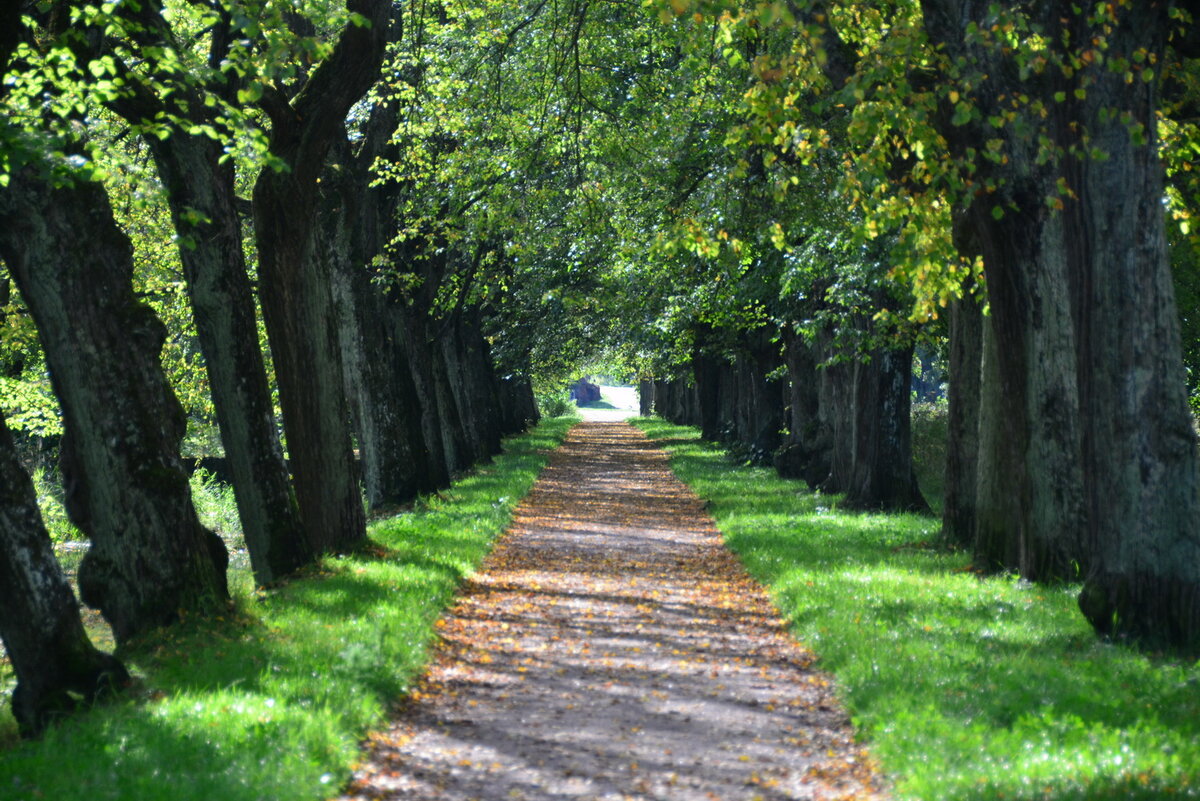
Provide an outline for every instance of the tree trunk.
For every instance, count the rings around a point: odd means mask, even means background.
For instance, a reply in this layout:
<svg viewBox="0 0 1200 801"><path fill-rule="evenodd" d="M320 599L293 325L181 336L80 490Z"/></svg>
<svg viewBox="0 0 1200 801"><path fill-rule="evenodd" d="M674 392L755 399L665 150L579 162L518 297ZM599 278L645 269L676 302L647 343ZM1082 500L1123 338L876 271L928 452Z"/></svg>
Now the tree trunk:
<svg viewBox="0 0 1200 801"><path fill-rule="evenodd" d="M264 95L263 105L271 120L270 151L287 169L264 168L255 184L253 201L261 286L260 298L273 356L298 503L309 544L313 552L341 551L355 546L365 538L365 521L353 453L344 378L339 358L338 333L327 262L317 250L317 182L331 147L342 137L346 115L378 78L387 40L391 3L386 0L347 0L347 10L362 17L365 24L349 22L330 55L313 72L291 102L273 88Z"/></svg>
<svg viewBox="0 0 1200 801"><path fill-rule="evenodd" d="M246 544L257 584L267 584L311 561L313 553L305 536L274 420L274 410L259 342L255 310L242 247L241 223L237 213L232 164L219 163L224 154L219 142L177 131L165 140L147 137L168 195L174 224L182 245L179 251L205 363Z"/></svg>
<svg viewBox="0 0 1200 801"><path fill-rule="evenodd" d="M1021 81L1011 55L977 37L964 37L963 24L987 24L982 11L964 0L924 0L926 28L952 59L962 57L988 76L971 96L985 118L1001 111L1006 98L1029 92L1047 109L1038 136L1004 138L1006 161L988 166L977 178L992 179L998 191L973 204L969 218L981 245L992 306L1008 433L1019 445L1024 483L1008 516L1030 535L1022 561L1036 577L1072 577L1077 564L1087 579L1080 606L1098 631L1150 642L1194 646L1200 643L1200 537L1196 536L1197 489L1196 444L1187 407L1176 311L1164 237L1162 169L1156 155L1156 80L1142 80L1141 67L1162 62L1171 3L1106 4L1094 14L1114 16L1104 23L1104 58L1084 62L1068 77L1053 68L1035 80ZM1087 14L1040 10L1048 46L1082 47L1100 33ZM971 125L944 133L961 152L982 133ZM1109 67L1119 59L1131 65L1133 80ZM1080 148L1099 149L1104 158L1080 156ZM1045 141L1061 149L1046 156ZM1005 212L997 220L992 205Z"/></svg>
<svg viewBox="0 0 1200 801"><path fill-rule="evenodd" d="M383 249L373 217L381 212L379 193L369 190L370 166L357 163L348 154L348 143L344 143L322 182L321 234L324 241L324 256L330 267L347 395L357 435L366 497L371 510L410 501L421 492L436 490L420 425L420 407L405 351L396 331L396 315L388 308L392 301L372 281L368 265Z"/></svg>
<svg viewBox="0 0 1200 801"><path fill-rule="evenodd" d="M89 703L105 692L126 685L130 677L119 660L94 648L84 629L77 602L57 562L41 518L33 485L19 462L9 430L0 415L0 634L17 679L11 706L22 737L36 736L56 717L67 714L77 705L72 695L80 696Z"/></svg>
<svg viewBox="0 0 1200 801"><path fill-rule="evenodd" d="M655 388L656 382L651 379L640 379L638 387L639 411L640 416L644 417L648 417L654 413L655 405Z"/></svg>
<svg viewBox="0 0 1200 801"><path fill-rule="evenodd" d="M788 379L787 404L787 438L775 456L775 467L782 477L803 479L815 489L829 476L831 469L830 455L831 445L828 432L821 422L819 388L823 379L819 374L814 348L789 326L783 329L784 353Z"/></svg>
<svg viewBox="0 0 1200 801"><path fill-rule="evenodd" d="M390 310L397 322L395 329L400 336L411 372L414 386L420 407L420 422L427 455L430 478L437 487L450 486L450 472L455 469L451 464L444 439L444 427L435 382L433 346L428 341L423 311L398 301Z"/></svg>
<svg viewBox="0 0 1200 801"><path fill-rule="evenodd" d="M108 102L109 107L131 124L155 123L177 117L188 122L174 125L169 137L145 136L164 186L180 246L179 252L247 548L257 583L266 584L311 560L274 420L274 410L260 346L252 291L247 272L235 188L235 172L222 143L202 134L187 134L188 124L215 125L217 112L205 105L203 93L192 85L175 86L173 93L160 93L124 63L118 63L127 90ZM139 5L125 4L119 12L130 16L144 37L171 48L176 40L158 1L152 0ZM230 39L228 28L217 25L210 62L225 56ZM77 56L89 59L84 38L77 41ZM215 88L231 96L234 91L227 85ZM175 76L160 76L166 81L175 81Z"/></svg>
<svg viewBox="0 0 1200 801"><path fill-rule="evenodd" d="M851 508L928 512L928 506L920 492L912 466L911 443L911 379L913 348L911 344L902 348L878 348L870 354L869 360L859 360L854 367L853 424L853 463L844 503Z"/></svg>
<svg viewBox="0 0 1200 801"><path fill-rule="evenodd" d="M949 541L965 547L974 545L975 527L977 472L979 445L981 368L982 362L983 308L974 296L969 295L954 302L949 311L949 351L948 424L943 517L943 532Z"/></svg>
<svg viewBox="0 0 1200 801"><path fill-rule="evenodd" d="M0 251L37 324L56 394L62 405L66 432L62 445L67 512L93 543L78 572L82 600L102 611L122 644L152 628L173 622L182 611L205 611L228 598L225 571L227 556L222 540L200 525L191 501L189 482L178 452L186 420L157 360L166 331L149 307L137 300L132 291L133 262L130 240L116 227L104 188L88 182L54 189L33 167L11 173L10 185L0 196Z"/></svg>
<svg viewBox="0 0 1200 801"><path fill-rule="evenodd" d="M309 549L313 553L339 552L352 548L365 537L365 519L360 498L338 342L337 322L327 265L318 253L311 191L305 194L307 187L295 186L294 174L266 171L260 176L254 191L255 224L260 262L261 301L271 347L295 488Z"/></svg>

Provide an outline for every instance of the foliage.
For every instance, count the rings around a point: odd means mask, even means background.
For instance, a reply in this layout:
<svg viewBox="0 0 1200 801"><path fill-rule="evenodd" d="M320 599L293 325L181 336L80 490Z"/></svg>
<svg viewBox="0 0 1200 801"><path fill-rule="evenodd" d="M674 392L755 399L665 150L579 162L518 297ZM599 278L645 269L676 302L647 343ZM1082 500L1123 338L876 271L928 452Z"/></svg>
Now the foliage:
<svg viewBox="0 0 1200 801"><path fill-rule="evenodd" d="M1076 586L1038 587L1009 576L982 578L967 570L967 555L931 547L937 524L928 517L843 513L832 498L813 494L762 469L732 467L717 447L699 442L695 430L644 419L639 424L670 451L672 467L705 500L725 538L756 578L768 585L797 636L817 652L825 669L834 673L853 720L895 782L898 797L941 801L989 799L1160 799L1164 797L1200 797L1200 694L1200 667L1096 639L1075 605Z"/></svg>
<svg viewBox="0 0 1200 801"><path fill-rule="evenodd" d="M44 468L36 468L31 476L43 522L53 543L58 544L85 540L84 536L71 522L64 506L61 482L52 474Z"/></svg>
<svg viewBox="0 0 1200 801"><path fill-rule="evenodd" d="M507 450L494 464L458 481L445 498L427 498L413 511L374 524L371 544L360 553L328 560L306 577L242 601L228 616L190 622L141 643L124 656L140 677L140 691L52 728L43 740L19 745L0 755L0 785L13 801L47 797L59 799L224 799L252 801L328 797L344 784L366 728L381 721L388 705L409 687L424 662L436 619L463 577L479 563L546 461L546 453L560 442L571 421L559 418L507 443ZM5 740L15 737L15 726L9 717L3 723ZM63 754L70 754L70 770L64 770Z"/></svg>
<svg viewBox="0 0 1200 801"><path fill-rule="evenodd" d="M241 534L241 522L239 516L233 487L219 479L215 474L203 468L197 468L190 478L193 502L202 524L225 538Z"/></svg>
<svg viewBox="0 0 1200 801"><path fill-rule="evenodd" d="M569 390L560 384L555 386L548 387L537 395L537 400L539 411L544 417L553 418L576 415L575 403L571 400Z"/></svg>
<svg viewBox="0 0 1200 801"><path fill-rule="evenodd" d="M944 399L938 401L914 403L912 407L912 446L913 468L923 495L935 511L940 511L943 507L945 471L948 437L948 402Z"/></svg>

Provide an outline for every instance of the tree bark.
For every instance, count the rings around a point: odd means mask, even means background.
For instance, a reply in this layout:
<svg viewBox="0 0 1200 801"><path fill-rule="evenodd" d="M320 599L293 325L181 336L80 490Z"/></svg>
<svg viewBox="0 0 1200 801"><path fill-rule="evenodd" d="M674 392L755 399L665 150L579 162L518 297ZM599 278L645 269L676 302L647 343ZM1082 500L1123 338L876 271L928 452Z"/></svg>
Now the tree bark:
<svg viewBox="0 0 1200 801"><path fill-rule="evenodd" d="M309 546L314 553L349 550L365 538L365 523L352 447L345 383L339 358L338 333L327 263L317 250L317 181L330 149L337 140L351 106L363 96L377 78L383 59L391 4L385 0L348 0L347 9L365 18L366 25L349 23L328 58L319 65L290 103L271 90L264 97L264 107L271 119L270 150L287 169L264 169L255 184L253 201L261 284L260 298L270 340L298 502Z"/></svg>
<svg viewBox="0 0 1200 801"><path fill-rule="evenodd" d="M927 512L928 506L919 489L912 467L911 438L911 380L913 349L911 344L906 347L874 349L867 360L859 360L854 366L853 425L853 461L844 504L851 508Z"/></svg>
<svg viewBox="0 0 1200 801"><path fill-rule="evenodd" d="M218 142L177 132L167 139L148 138L170 202L175 227L183 243L180 253L200 344L204 357L244 536L257 584L267 584L311 561L313 554L304 532L275 423L274 410L258 338L256 315L244 258L231 164L221 164L222 150Z"/></svg>
<svg viewBox="0 0 1200 801"><path fill-rule="evenodd" d="M36 736L53 720L68 713L76 706L75 695L90 703L103 694L126 685L130 678L120 660L93 647L86 634L75 597L60 569L41 518L33 484L19 462L9 429L0 415L0 635L17 678L11 706L22 737Z"/></svg>
<svg viewBox="0 0 1200 801"><path fill-rule="evenodd" d="M643 417L648 417L654 413L655 403L655 381L652 379L640 379L638 386L639 414Z"/></svg>
<svg viewBox="0 0 1200 801"><path fill-rule="evenodd" d="M99 184L83 183L56 188L32 166L11 172L9 187L0 195L0 251L37 324L55 391L62 405L66 432L61 445L67 509L73 522L92 540L78 573L82 599L103 613L121 644L152 628L174 622L182 611L207 611L228 598L225 571L227 556L222 540L199 524L191 500L189 482L178 452L186 420L157 359L166 331L151 309L136 299L132 289L133 264L131 243L114 222L106 193Z"/></svg>
<svg viewBox="0 0 1200 801"><path fill-rule="evenodd" d="M975 532L977 471L979 449L980 399L983 327L985 323L981 304L974 296L968 295L952 304L949 311L949 367L947 451L945 469L943 520L943 535L953 543L968 548L974 546Z"/></svg>

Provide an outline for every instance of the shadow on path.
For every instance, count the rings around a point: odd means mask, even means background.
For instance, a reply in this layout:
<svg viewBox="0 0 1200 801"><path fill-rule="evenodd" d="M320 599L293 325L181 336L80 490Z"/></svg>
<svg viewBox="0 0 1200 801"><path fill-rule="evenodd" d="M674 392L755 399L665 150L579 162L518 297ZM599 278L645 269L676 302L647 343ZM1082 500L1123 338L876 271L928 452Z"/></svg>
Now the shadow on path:
<svg viewBox="0 0 1200 801"><path fill-rule="evenodd" d="M857 747L824 675L809 668L812 656L792 640L764 594L725 548L697 498L670 473L664 453L623 422L583 422L572 431L516 514L513 526L438 627L442 638L432 668L390 729L372 736L367 755L346 791L345 799L720 799L881 798L881 784L867 756Z"/></svg>

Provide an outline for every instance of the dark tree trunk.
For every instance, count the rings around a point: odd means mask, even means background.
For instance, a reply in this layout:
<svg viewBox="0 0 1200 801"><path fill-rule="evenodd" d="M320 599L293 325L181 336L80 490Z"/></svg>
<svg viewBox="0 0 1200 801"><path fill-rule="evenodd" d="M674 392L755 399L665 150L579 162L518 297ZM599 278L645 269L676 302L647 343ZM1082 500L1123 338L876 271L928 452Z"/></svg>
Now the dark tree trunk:
<svg viewBox="0 0 1200 801"><path fill-rule="evenodd" d="M0 196L0 251L37 324L56 394L62 405L66 432L62 445L67 512L93 543L78 572L82 600L104 613L119 643L176 619L180 612L208 610L228 598L225 571L227 556L222 540L199 524L178 450L186 420L157 360L166 330L150 308L137 300L132 291L133 262L130 240L116 227L104 188L90 183L54 188L32 167L11 173L10 184Z"/></svg>
<svg viewBox="0 0 1200 801"><path fill-rule="evenodd" d="M1172 3L1107 4L1095 13L1115 15L1104 30L1105 56L1064 77L1057 69L1022 83L1009 54L964 34L966 23L985 24L983 5L959 0L924 0L926 29L951 58L963 57L988 76L971 97L985 119L1015 94L1031 93L1048 111L1040 133L1063 150L1046 159L1038 136L1005 138L1005 162L990 166L977 178L998 180L998 191L973 205L969 219L981 245L992 306L1008 433L1021 445L1023 484L1009 511L1014 530L1026 531L1035 551L1022 555L1040 577L1072 576L1077 562L1087 579L1080 606L1097 631L1158 643L1200 645L1200 538L1196 534L1197 491L1196 444L1186 400L1176 311L1164 237L1162 169L1156 154L1157 80L1125 79L1124 72L1108 67L1119 58L1132 65L1161 62ZM1085 13L1062 13L1055 7L1039 10L1050 47L1067 40L1074 48L1098 35ZM970 125L944 131L961 152L982 133ZM1086 158L1069 153L1084 133L1105 158ZM1005 211L998 221L991 213L994 204Z"/></svg>
<svg viewBox="0 0 1200 801"><path fill-rule="evenodd" d="M529 426L537 424L539 417L531 382L526 375L509 375L499 379L499 394L504 424L504 434L509 435L525 431Z"/></svg>
<svg viewBox="0 0 1200 801"><path fill-rule="evenodd" d="M822 363L819 369L818 402L820 425L824 430L821 435L828 452L829 471L817 488L829 493L844 493L852 486L854 473L856 439L854 434L855 414L855 362L846 360L834 361L835 354L832 335L825 333L819 337L820 346L817 352Z"/></svg>
<svg viewBox="0 0 1200 801"><path fill-rule="evenodd" d="M34 487L19 462L9 430L0 415L0 634L17 679L11 707L22 737L37 736L54 718L67 714L76 706L75 695L90 703L101 694L129 683L129 675L119 660L94 648L84 630L77 602L57 562L39 511Z"/></svg>
<svg viewBox="0 0 1200 801"><path fill-rule="evenodd" d="M311 560L274 420L274 410L260 346L252 290L247 273L235 187L234 163L228 161L223 144L205 135L187 134L185 125L175 125L169 137L145 137L166 190L201 350L203 354L242 527L257 583L266 584ZM216 112L205 105L203 94L191 86L178 86L165 98L121 63L127 91L108 103L113 110L133 125L177 117L197 125L216 124ZM158 2L150 0L138 6L125 5L120 11L133 17L146 41L165 47L175 47L174 37ZM226 55L231 37L227 22L217 24L209 63L216 63ZM218 89L232 95L234 90L224 85Z"/></svg>
<svg viewBox="0 0 1200 801"><path fill-rule="evenodd" d="M347 396L357 435L367 502L373 510L409 501L421 492L436 490L420 423L421 411L408 360L396 328L398 319L382 289L373 284L368 265L385 247L379 235L380 193L370 190L370 165L351 158L344 141L322 181L321 233L324 243L324 257L330 266Z"/></svg>
<svg viewBox="0 0 1200 801"><path fill-rule="evenodd" d="M399 324L394 329L400 336L411 371L421 413L420 422L427 455L430 477L437 487L449 486L451 473L454 469L449 460L443 432L444 427L436 389L434 366L434 349L428 338L423 311L398 302L391 310Z"/></svg>
<svg viewBox="0 0 1200 801"><path fill-rule="evenodd" d="M912 467L911 442L911 382L913 346L901 348L879 348L872 352L869 359L857 362L854 367L853 426L853 465L845 502L850 508L928 512L928 506L920 492Z"/></svg>
<svg viewBox="0 0 1200 801"><path fill-rule="evenodd" d="M209 380L244 536L257 583L265 584L290 573L312 559L274 421L274 410L259 344L255 310L242 247L241 226L236 207L232 164L220 164L223 153L219 143L177 131L168 139L148 138L168 194L175 227L181 239L180 255Z"/></svg>
<svg viewBox="0 0 1200 801"><path fill-rule="evenodd" d="M720 376L721 362L705 350L708 344L705 330L697 330L696 335L696 343L693 350L692 362L697 408L697 420L694 424L700 428L702 438L711 441L719 441L721 428L720 389Z"/></svg>
<svg viewBox="0 0 1200 801"><path fill-rule="evenodd" d="M638 386L639 414L643 417L648 417L654 413L655 407L655 394L656 382L651 379L641 379Z"/></svg>
<svg viewBox="0 0 1200 801"><path fill-rule="evenodd" d="M256 183L253 202L262 290L260 296L272 351L297 498L309 546L314 552L341 551L356 546L365 536L365 522L353 452L328 265L317 249L317 181L329 152L341 135L347 114L377 79L385 48L391 5L387 0L347 0L347 10L364 17L366 24L347 24L330 56L317 67L290 103L273 90L264 95L264 107L271 119L270 146L272 155L286 166L286 170L263 169Z"/></svg>
<svg viewBox="0 0 1200 801"><path fill-rule="evenodd" d="M330 277L324 260L318 257L312 202L304 203L304 188L292 186L294 173L273 173L267 170L256 183L254 203L262 289L260 297L271 346L296 493L310 551L314 553L337 552L354 547L365 535L365 523L358 485L358 473L353 454Z"/></svg>
<svg viewBox="0 0 1200 801"><path fill-rule="evenodd" d="M982 319L979 400L979 416L976 424L978 447L975 462L976 478L974 502L974 519L973 552L976 565L988 571L1024 570L1029 577L1035 575L1031 561L1023 558L1031 538L1020 519L1012 511L1028 505L1025 465L1022 455L1023 440L1018 432L1010 430L1012 419L1005 408L1007 401L999 370L999 359L992 318Z"/></svg>
<svg viewBox="0 0 1200 801"><path fill-rule="evenodd" d="M977 472L979 444L981 367L982 363L983 310L980 301L969 295L953 303L949 316L949 348L948 425L943 518L943 533L951 541L966 548L974 545L975 531Z"/></svg>
<svg viewBox="0 0 1200 801"><path fill-rule="evenodd" d="M448 470L452 473L464 470L472 464L472 448L462 419L451 383L451 366L447 363L446 350L442 341L436 339L427 345L433 350L430 360L433 382L432 386L441 430L441 437L445 453L445 459Z"/></svg>
<svg viewBox="0 0 1200 801"><path fill-rule="evenodd" d="M820 392L821 380L813 347L789 326L784 326L784 353L788 379L787 438L775 457L776 470L784 477L804 479L810 486L816 488L830 475L831 469L829 432L822 424L820 413Z"/></svg>

